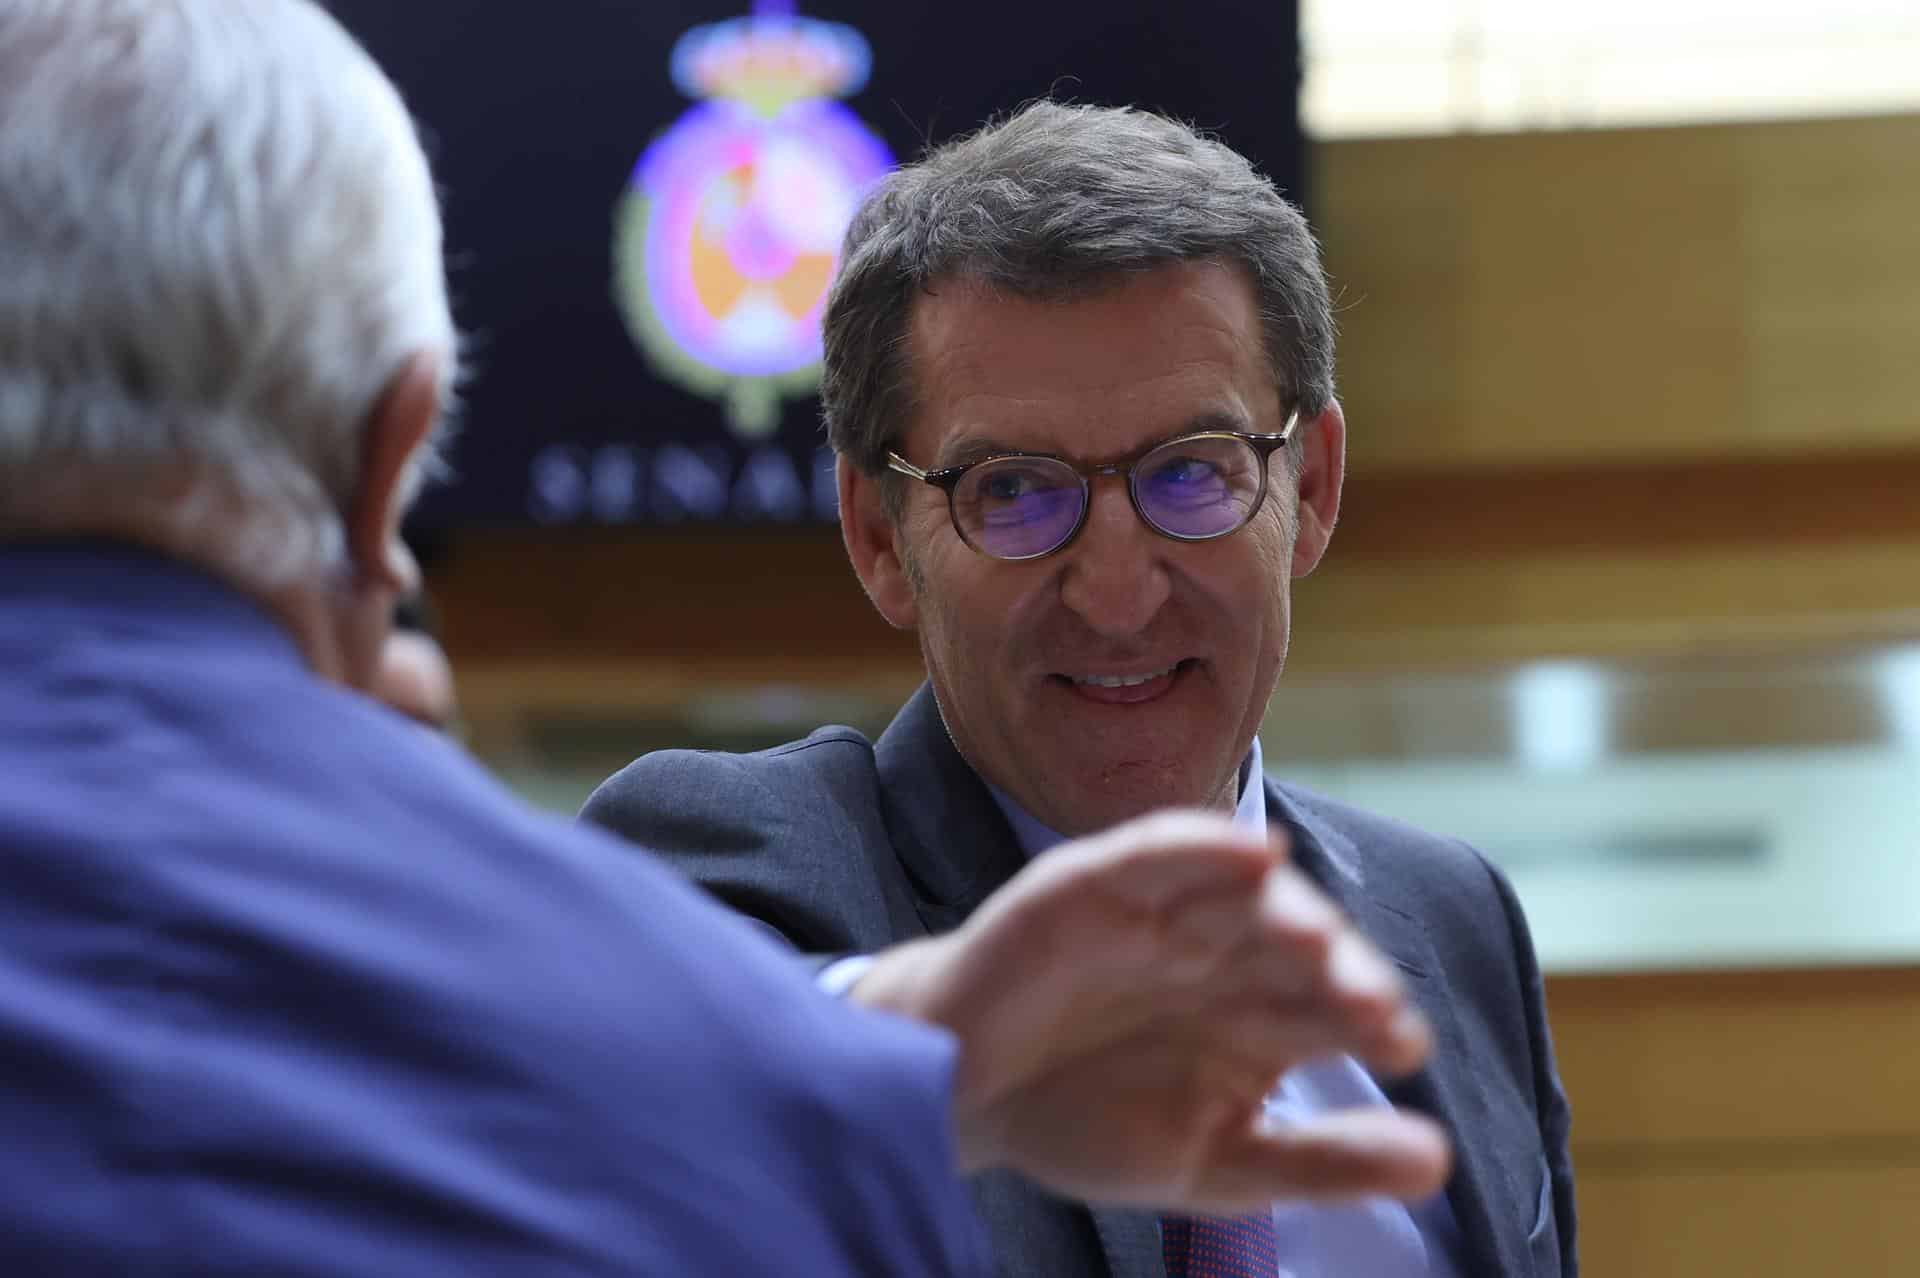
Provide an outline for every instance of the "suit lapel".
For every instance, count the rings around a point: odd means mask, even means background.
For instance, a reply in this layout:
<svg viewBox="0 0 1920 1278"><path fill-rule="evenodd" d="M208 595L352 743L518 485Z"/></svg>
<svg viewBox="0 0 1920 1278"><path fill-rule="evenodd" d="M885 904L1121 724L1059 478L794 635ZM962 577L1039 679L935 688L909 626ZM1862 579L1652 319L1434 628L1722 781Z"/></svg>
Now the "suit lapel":
<svg viewBox="0 0 1920 1278"><path fill-rule="evenodd" d="M1341 907L1367 937L1401 968L1416 1002L1434 1029L1435 1049L1429 1065L1414 1077L1383 1086L1392 1103L1429 1114L1449 1129L1455 1144L1456 1169L1448 1188L1448 1201L1460 1230L1465 1253L1460 1259L1465 1273L1515 1276L1529 1272L1524 1232L1527 1221L1501 1208L1522 1198L1511 1169L1499 1155L1492 1107L1471 1063L1474 1057L1457 1013L1455 992L1449 988L1425 928L1414 911L1396 899L1392 884L1378 876L1368 877L1357 848L1345 835L1292 802L1281 788L1268 782L1268 813L1290 829L1294 861Z"/></svg>
<svg viewBox="0 0 1920 1278"><path fill-rule="evenodd" d="M986 898L1022 868L1026 860L1005 817L983 783L954 747L929 686L923 684L875 744L875 760L879 777L882 817L895 851L907 872L917 911L931 934L952 930Z"/></svg>
<svg viewBox="0 0 1920 1278"><path fill-rule="evenodd" d="M895 851L907 873L916 910L931 935L950 931L1027 863L1024 853L998 804L952 743L929 685L922 684L874 746L883 820ZM1165 1278L1157 1216L1149 1212L1121 1209L1092 1209L1063 1204L1063 1209L1089 1211L1113 1278Z"/></svg>

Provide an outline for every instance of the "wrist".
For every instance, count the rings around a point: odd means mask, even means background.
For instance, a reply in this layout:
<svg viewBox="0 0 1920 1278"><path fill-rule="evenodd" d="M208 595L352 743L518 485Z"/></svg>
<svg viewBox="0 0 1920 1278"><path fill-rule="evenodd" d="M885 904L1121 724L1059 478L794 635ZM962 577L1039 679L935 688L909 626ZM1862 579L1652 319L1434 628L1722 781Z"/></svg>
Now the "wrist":
<svg viewBox="0 0 1920 1278"><path fill-rule="evenodd" d="M842 992L847 1000L870 1010L884 1012L946 1027L929 989L933 969L938 963L942 938L926 938L890 947L869 957L865 967Z"/></svg>
<svg viewBox="0 0 1920 1278"><path fill-rule="evenodd" d="M989 1101L992 1089L980 1073L981 1045L973 1042L952 994L952 968L961 943L957 933L896 945L873 956L870 964L845 992L846 999L869 1010L903 1016L947 1030L954 1036L956 1049L951 1078L951 1116L955 1150L961 1172L971 1173L1000 1163L1000 1142Z"/></svg>

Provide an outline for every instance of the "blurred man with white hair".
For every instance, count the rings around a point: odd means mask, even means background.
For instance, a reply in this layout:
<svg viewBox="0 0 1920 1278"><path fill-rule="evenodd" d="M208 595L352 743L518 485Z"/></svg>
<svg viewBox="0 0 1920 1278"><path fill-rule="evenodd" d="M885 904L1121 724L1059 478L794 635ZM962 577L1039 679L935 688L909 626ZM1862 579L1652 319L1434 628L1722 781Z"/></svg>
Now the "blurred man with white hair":
<svg viewBox="0 0 1920 1278"><path fill-rule="evenodd" d="M610 838L533 816L451 748L367 698L396 601L417 583L397 525L425 473L455 360L433 186L394 89L335 23L307 0L0 0L0 850L7 886L0 898L0 1272L43 1274L205 1273L938 1274L977 1272L983 1255L956 1171L1007 1165L1077 1198L1224 1213L1291 1191L1430 1193L1446 1172L1445 1140L1421 1119L1378 1113L1269 1133L1256 1120L1272 1077L1305 1050L1343 1050L1400 1071L1421 1061L1428 1034L1391 969L1269 846L1198 814L1164 816L1064 848L1013 881L957 931L880 953L861 986L867 1003L931 1023L859 1010L821 994L755 931Z"/></svg>

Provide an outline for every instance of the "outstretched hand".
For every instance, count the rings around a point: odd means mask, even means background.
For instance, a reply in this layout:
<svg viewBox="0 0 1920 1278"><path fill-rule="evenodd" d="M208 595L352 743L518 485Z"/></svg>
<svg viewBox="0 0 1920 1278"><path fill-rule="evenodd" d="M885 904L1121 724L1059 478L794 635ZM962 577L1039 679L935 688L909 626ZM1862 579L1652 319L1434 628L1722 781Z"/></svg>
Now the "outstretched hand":
<svg viewBox="0 0 1920 1278"><path fill-rule="evenodd" d="M961 1041L953 1111L961 1156L969 1169L1009 1165L1062 1193L1092 1201L1221 1214L1244 1212L1281 1198L1333 1198L1375 1193L1414 1199L1439 1189L1450 1165L1447 1139L1429 1119L1392 1110L1355 1111L1278 1129L1263 1123L1263 1100L1283 1072L1311 1058L1344 1051L1391 1075L1416 1069L1429 1051L1430 1034L1391 966L1287 859L1283 846L1248 838L1216 815L1170 811L1050 850L1007 884L954 933L885 950L850 994L857 1002L943 1025Z"/></svg>

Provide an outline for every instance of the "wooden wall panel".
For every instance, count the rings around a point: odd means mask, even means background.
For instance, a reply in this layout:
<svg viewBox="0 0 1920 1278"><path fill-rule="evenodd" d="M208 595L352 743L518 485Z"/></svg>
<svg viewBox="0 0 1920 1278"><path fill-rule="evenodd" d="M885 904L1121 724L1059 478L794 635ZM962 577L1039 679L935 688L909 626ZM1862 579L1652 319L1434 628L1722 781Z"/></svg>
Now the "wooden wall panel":
<svg viewBox="0 0 1920 1278"><path fill-rule="evenodd" d="M1689 1171L1601 1172L1585 1177L1580 1187L1582 1273L1592 1278L1907 1278L1915 1272L1920 1242L1920 1165L1897 1167L1771 1167Z"/></svg>
<svg viewBox="0 0 1920 1278"><path fill-rule="evenodd" d="M1340 372L1356 461L1371 467L1438 468L1920 446L1920 165L1920 116L1779 124L1338 142L1318 147L1319 227L1344 308Z"/></svg>
<svg viewBox="0 0 1920 1278"><path fill-rule="evenodd" d="M1299 674L1490 665L1548 656L1641 657L1760 646L1801 646L1920 636L1920 456L1920 452L1729 461L1413 472L1355 467L1330 552L1317 574L1296 586L1295 639L1289 668Z"/></svg>
<svg viewBox="0 0 1920 1278"><path fill-rule="evenodd" d="M1847 647L1864 641L1920 638L1920 541L1892 545L1720 547L1649 554L1635 551L1503 551L1456 559L1429 557L1337 559L1297 589L1294 641L1287 668L1296 675L1500 665L1542 658L1639 658L1758 648Z"/></svg>
<svg viewBox="0 0 1920 1278"><path fill-rule="evenodd" d="M1872 445L1912 445L1920 435L1920 164L1920 117L1747 127L1730 132L1745 180L1740 216L1742 320L1747 336L1744 418L1757 446L1792 450L1822 439Z"/></svg>
<svg viewBox="0 0 1920 1278"><path fill-rule="evenodd" d="M1775 1151L1826 1151L1834 1161L1852 1161L1876 1149L1903 1149L1920 1161L1920 969L1765 970L1681 975L1555 977L1550 988L1551 1012L1565 1081L1578 1102L1576 1142L1590 1155L1619 1172L1662 1160L1697 1169L1716 1153L1744 1149L1761 1160Z"/></svg>
<svg viewBox="0 0 1920 1278"><path fill-rule="evenodd" d="M1572 1102L1584 1272L1596 1278L1789 1278L1833 1274L1886 1278L1915 1273L1920 1243L1920 968L1886 968L1555 977L1549 981L1549 1004L1564 1079Z"/></svg>

